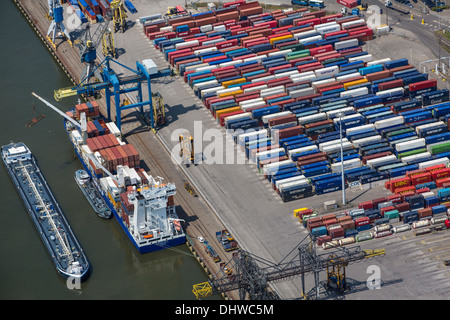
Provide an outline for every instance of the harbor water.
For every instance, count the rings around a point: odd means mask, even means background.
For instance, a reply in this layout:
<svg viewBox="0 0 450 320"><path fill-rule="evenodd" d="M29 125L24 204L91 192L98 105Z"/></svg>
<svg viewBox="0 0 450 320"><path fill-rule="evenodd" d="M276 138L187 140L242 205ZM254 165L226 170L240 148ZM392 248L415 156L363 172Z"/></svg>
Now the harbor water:
<svg viewBox="0 0 450 320"><path fill-rule="evenodd" d="M74 180L74 172L82 167L76 156L64 130L62 117L31 95L33 91L50 101L62 111L67 111L77 102L75 97L56 102L53 97L53 90L73 85L11 0L2 3L2 18L0 22L0 38L3 48L0 52L1 69L0 82L0 144L4 145L12 141L25 143L37 158L38 164L85 252L90 262L92 269L89 279L81 284L79 289L68 287L66 282L56 271L3 164L0 168L0 195L2 222L0 226L0 298L5 300L12 299L59 299L68 300L72 299L93 300L99 299L168 300L195 300L191 285L207 281L208 277L186 245L142 255L138 253L115 219L105 220L96 215ZM40 115L46 116L30 128L26 124Z"/></svg>

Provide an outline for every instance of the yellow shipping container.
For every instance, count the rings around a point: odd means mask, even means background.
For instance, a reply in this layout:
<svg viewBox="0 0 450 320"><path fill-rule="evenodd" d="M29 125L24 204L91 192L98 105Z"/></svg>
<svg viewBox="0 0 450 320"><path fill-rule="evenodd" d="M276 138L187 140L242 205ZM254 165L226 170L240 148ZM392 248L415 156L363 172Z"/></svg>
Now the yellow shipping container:
<svg viewBox="0 0 450 320"><path fill-rule="evenodd" d="M223 82L222 81L222 85L226 88L228 88L230 85L242 83L246 82L246 78L240 78L238 79L231 80Z"/></svg>
<svg viewBox="0 0 450 320"><path fill-rule="evenodd" d="M223 114L226 114L232 112L239 111L242 109L238 106L234 107L233 107L216 111L215 116L217 120L218 122L219 120L219 116Z"/></svg>
<svg viewBox="0 0 450 320"><path fill-rule="evenodd" d="M243 93L243 90L238 90L234 91L223 93L218 96L219 98L231 96L236 96L238 94Z"/></svg>
<svg viewBox="0 0 450 320"><path fill-rule="evenodd" d="M349 82L343 84L345 90L349 89L347 88L349 87L360 84L368 82L368 80L366 79L360 79L362 80L358 80Z"/></svg>
<svg viewBox="0 0 450 320"><path fill-rule="evenodd" d="M309 209L305 207L306 208L302 208L296 209L293 211L294 215L294 217L298 218L298 214L301 210L302 211Z"/></svg>
<svg viewBox="0 0 450 320"><path fill-rule="evenodd" d="M293 38L293 35L286 35L284 36L283 36L272 38L269 40L271 44L272 46L274 42L279 40L283 40L291 38Z"/></svg>

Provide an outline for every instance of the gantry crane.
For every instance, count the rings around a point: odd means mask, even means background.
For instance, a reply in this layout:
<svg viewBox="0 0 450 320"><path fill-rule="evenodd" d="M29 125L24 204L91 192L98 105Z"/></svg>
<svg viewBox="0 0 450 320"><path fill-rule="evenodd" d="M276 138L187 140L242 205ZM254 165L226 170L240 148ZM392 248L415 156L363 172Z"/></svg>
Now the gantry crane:
<svg viewBox="0 0 450 320"><path fill-rule="evenodd" d="M64 18L63 15L63 8L59 0L48 0L48 4L49 10L46 16L52 21L47 32L47 38L56 50L56 45L55 40L58 33L61 32L66 38L72 47L72 43L70 35L63 23ZM52 37L49 35L52 34Z"/></svg>
<svg viewBox="0 0 450 320"><path fill-rule="evenodd" d="M114 0L110 2L110 8L112 12L112 16L114 29L114 32L120 31L125 32L125 31L127 27L127 22L126 20L127 16L125 8L124 1L122 0Z"/></svg>
<svg viewBox="0 0 450 320"><path fill-rule="evenodd" d="M104 90L107 109L107 120L111 122L111 98L114 97L116 113L116 124L119 130L121 130L121 114L123 110L136 108L145 121L147 121L153 131L155 128L155 121L154 117L155 113L153 103L151 85L151 79L169 76L173 74L170 68L159 70L154 69L156 66L151 59L146 59L141 62L136 62L136 68L135 70L124 65L115 60L111 56L107 56L90 74L94 74L99 68L102 79L98 82L94 82L90 83L85 80L91 76L89 75L81 82L77 86L55 90L54 97L57 101L64 98L76 95L81 95L92 96ZM137 103L121 104L121 95L133 92L137 92ZM110 67L112 62L132 72L132 75L120 76ZM148 100L143 100L142 85L146 82L147 88ZM150 106L150 111L146 114L143 109L144 106Z"/></svg>
<svg viewBox="0 0 450 320"><path fill-rule="evenodd" d="M348 264L386 255L384 249L374 250L363 250L358 246L346 248L341 246L333 249L332 253L318 253L316 249L316 238L310 234L306 237L279 263L274 263L241 249L233 254L233 258L223 267L235 270L233 275L226 274L222 269L207 282L194 285L193 292L197 299L203 298L213 295L238 290L240 299L263 300L276 300L280 298L276 292L269 289L269 282L282 281L300 276L302 284L302 296L306 298L314 298L305 295L305 275L314 274L316 294L316 298L319 298L319 272L328 269L327 282L333 290L338 285L340 290L347 288L344 269ZM338 282L332 277L339 276ZM334 268L334 273L329 270ZM341 271L336 272L337 268Z"/></svg>

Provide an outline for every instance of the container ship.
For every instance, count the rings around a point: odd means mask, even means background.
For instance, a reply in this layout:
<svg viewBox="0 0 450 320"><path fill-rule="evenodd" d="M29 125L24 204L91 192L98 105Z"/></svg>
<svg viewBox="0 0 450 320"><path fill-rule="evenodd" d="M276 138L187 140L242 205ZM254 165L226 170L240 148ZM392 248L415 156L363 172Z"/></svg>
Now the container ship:
<svg viewBox="0 0 450 320"><path fill-rule="evenodd" d="M81 246L77 240L70 226L56 200L38 166L35 158L27 146L23 142L11 143L1 147L1 151L2 159L16 187L39 234L53 261L58 272L65 278L77 278L83 281L87 279L89 273L90 267L88 260Z"/></svg>
<svg viewBox="0 0 450 320"><path fill-rule="evenodd" d="M140 167L140 157L133 145L122 141L120 132L114 122L105 122L99 112L98 102L93 101L79 104L64 115L64 125L74 149L84 168L91 178L92 183L97 189L128 237L141 254L179 245L185 243L186 237L175 208L173 197L176 193L176 186L172 183L163 183L161 178L156 179ZM79 125L79 120L86 125Z"/></svg>

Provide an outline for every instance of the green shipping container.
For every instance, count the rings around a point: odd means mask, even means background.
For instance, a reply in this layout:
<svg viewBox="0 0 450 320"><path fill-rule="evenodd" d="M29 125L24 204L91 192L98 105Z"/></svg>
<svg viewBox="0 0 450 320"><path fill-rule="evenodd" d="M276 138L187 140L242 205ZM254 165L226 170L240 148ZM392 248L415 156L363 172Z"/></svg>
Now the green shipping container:
<svg viewBox="0 0 450 320"><path fill-rule="evenodd" d="M384 216L385 218L392 219L399 218L399 211L397 210L394 210L386 212L385 211Z"/></svg>
<svg viewBox="0 0 450 320"><path fill-rule="evenodd" d="M429 152L433 155L445 152L450 151L450 142L449 142L441 144L432 146L429 148Z"/></svg>
<svg viewBox="0 0 450 320"><path fill-rule="evenodd" d="M310 51L308 49L304 50L296 51L286 54L286 60L289 61L294 59L301 58L305 57L310 56Z"/></svg>
<svg viewBox="0 0 450 320"><path fill-rule="evenodd" d="M422 153L427 152L427 150L426 148L422 148L420 149L409 151L402 153L398 154L398 158L401 159L401 158L413 155Z"/></svg>
<svg viewBox="0 0 450 320"><path fill-rule="evenodd" d="M298 43L298 44L291 45L280 47L280 50L286 50L290 49L293 51L291 52L296 52L304 49L304 45L302 43Z"/></svg>

